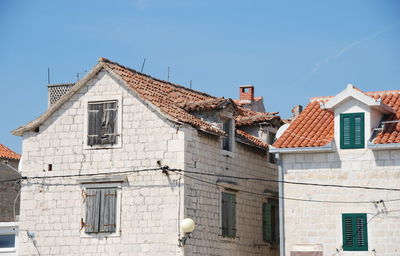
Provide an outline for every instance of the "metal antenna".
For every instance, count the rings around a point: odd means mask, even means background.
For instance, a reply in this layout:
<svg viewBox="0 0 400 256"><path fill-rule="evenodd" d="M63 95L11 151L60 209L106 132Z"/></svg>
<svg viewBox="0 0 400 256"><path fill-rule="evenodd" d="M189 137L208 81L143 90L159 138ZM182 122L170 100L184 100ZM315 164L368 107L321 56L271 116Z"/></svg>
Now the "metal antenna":
<svg viewBox="0 0 400 256"><path fill-rule="evenodd" d="M47 76L48 79L48 84L50 84L50 69L49 67L47 71L48 75L47 73L48 77Z"/></svg>
<svg viewBox="0 0 400 256"><path fill-rule="evenodd" d="M77 83L79 80L79 75L78 71L76 75L77 77Z"/></svg>
<svg viewBox="0 0 400 256"><path fill-rule="evenodd" d="M146 58L144 58L141 69L141 74L143 71L146 60Z"/></svg>
<svg viewBox="0 0 400 256"><path fill-rule="evenodd" d="M168 66L168 72L167 81L169 81L170 77L170 66Z"/></svg>
<svg viewBox="0 0 400 256"><path fill-rule="evenodd" d="M190 80L190 89L192 89L192 80Z"/></svg>

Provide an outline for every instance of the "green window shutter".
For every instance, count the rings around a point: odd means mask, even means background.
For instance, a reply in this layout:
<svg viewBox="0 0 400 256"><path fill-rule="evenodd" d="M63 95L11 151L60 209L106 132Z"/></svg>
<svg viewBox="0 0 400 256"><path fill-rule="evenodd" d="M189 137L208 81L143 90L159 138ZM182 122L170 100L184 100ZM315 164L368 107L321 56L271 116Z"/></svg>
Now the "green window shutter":
<svg viewBox="0 0 400 256"><path fill-rule="evenodd" d="M364 113L353 113L349 114L340 114L340 145L342 149L364 148L364 139L365 141L364 132Z"/></svg>
<svg viewBox="0 0 400 256"><path fill-rule="evenodd" d="M222 201L221 216L222 232L222 236L229 237L236 237L236 195L222 192Z"/></svg>
<svg viewBox="0 0 400 256"><path fill-rule="evenodd" d="M101 190L100 215L99 232L115 232L116 228L116 210L117 190L114 188L106 188Z"/></svg>
<svg viewBox="0 0 400 256"><path fill-rule="evenodd" d="M368 251L367 221L366 214L342 214L343 244L343 249L346 251Z"/></svg>
<svg viewBox="0 0 400 256"><path fill-rule="evenodd" d="M272 242L272 204L270 203L263 203L262 208L262 222L263 236L263 240L267 242Z"/></svg>
<svg viewBox="0 0 400 256"><path fill-rule="evenodd" d="M87 233L95 233L99 232L100 209L101 194L101 190L99 189L93 188L90 188L86 189L86 196L85 194L86 200L86 208L85 225L84 225L86 234Z"/></svg>

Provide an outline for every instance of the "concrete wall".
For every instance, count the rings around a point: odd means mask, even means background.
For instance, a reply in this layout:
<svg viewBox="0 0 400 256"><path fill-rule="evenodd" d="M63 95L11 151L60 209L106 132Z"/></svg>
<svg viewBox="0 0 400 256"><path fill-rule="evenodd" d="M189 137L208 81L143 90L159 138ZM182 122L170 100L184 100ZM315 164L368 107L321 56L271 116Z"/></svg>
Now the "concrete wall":
<svg viewBox="0 0 400 256"><path fill-rule="evenodd" d="M262 240L262 203L267 201L267 196L262 195L265 189L277 191L277 183L271 183L239 180L228 178L222 178L193 174L187 174L201 181L185 177L185 217L190 217L196 222L197 226L185 249L186 255L279 255L279 248L276 244L272 246ZM236 142L232 152L221 150L220 142L218 137L205 134L189 127L185 132L185 170L204 173L271 179L277 180L277 166L267 163L266 153ZM221 193L225 187L216 185L218 179L237 183L236 188L240 190L236 193L236 218L237 238L222 237L221 222ZM241 190L259 193L259 195L246 193Z"/></svg>
<svg viewBox="0 0 400 256"><path fill-rule="evenodd" d="M307 186L284 184L284 196L288 197L317 200L363 202L367 201L367 203L331 203L307 202L288 200L284 200L285 214L285 241L286 255L290 255L291 246L305 244L312 245L321 244L323 248L323 255L357 255L361 256L372 255L374 249L377 255L394 256L400 254L400 201L389 201L393 199L400 199L400 192L372 190ZM283 169L286 181L292 181L377 187L400 188L400 150L373 151L368 149L338 150L334 153L315 153L283 154ZM366 213L368 221L368 251L360 252L342 251L342 213ZM381 203L377 208L371 201L384 200L384 208ZM341 253L336 253L338 248Z"/></svg>
<svg viewBox="0 0 400 256"><path fill-rule="evenodd" d="M19 213L20 197L19 199L18 194L20 189L19 182L13 181L7 182L0 182L0 222L13 222L17 220ZM9 165L13 167L14 169L18 169L18 160L4 159L0 157L0 180L6 180L13 179L21 177L16 171L4 164L4 161L7 161ZM14 206L15 208L15 217L14 214Z"/></svg>
<svg viewBox="0 0 400 256"><path fill-rule="evenodd" d="M176 168L184 168L184 134L136 98L130 91L104 72L101 72L67 102L48 120L40 128L39 132L26 133L23 138L22 175L29 176L73 175L92 173L111 173L158 166L156 161L161 159L163 164ZM179 190L176 175L166 176L159 171L126 174L128 182L122 184L120 196L121 204L120 231L117 236L104 237L84 237L84 232L80 230L80 222L83 215L84 205L81 194L81 187L77 182L77 178L38 179L23 183L21 198L21 214L19 248L19 255L38 255L37 250L42 255L180 255L182 251L177 245L177 215ZM85 116L84 105L87 99L96 98L112 99L122 97L122 116L121 147L110 149L85 149L84 141L85 133L84 120ZM36 251L32 239L27 238L26 231L32 232L37 249ZM52 164L53 170L48 172L48 164Z"/></svg>

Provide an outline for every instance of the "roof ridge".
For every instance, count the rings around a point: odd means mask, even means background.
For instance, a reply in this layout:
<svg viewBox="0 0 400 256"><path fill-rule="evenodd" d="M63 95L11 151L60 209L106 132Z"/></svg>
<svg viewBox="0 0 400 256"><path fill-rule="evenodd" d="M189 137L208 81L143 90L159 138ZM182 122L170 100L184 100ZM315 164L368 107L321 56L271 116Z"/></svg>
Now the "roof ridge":
<svg viewBox="0 0 400 256"><path fill-rule="evenodd" d="M103 62L112 64L117 65L132 72L140 75L154 80L159 82L168 84L174 86L178 88L184 89L201 95L209 97L216 98L216 97L206 93L189 88L186 87L181 85L160 79L144 73L138 71L129 67L122 65L117 62L115 62L103 57L98 58L98 62Z"/></svg>

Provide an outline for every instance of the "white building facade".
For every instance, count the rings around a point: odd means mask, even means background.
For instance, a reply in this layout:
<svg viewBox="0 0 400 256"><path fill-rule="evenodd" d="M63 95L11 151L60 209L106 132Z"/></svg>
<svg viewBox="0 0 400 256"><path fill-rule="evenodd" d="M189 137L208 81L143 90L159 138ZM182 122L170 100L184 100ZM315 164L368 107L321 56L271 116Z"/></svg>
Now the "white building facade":
<svg viewBox="0 0 400 256"><path fill-rule="evenodd" d="M278 237L275 233L277 222L271 218L277 195L277 184L240 180L230 177L237 176L277 179L277 165L268 162L268 142L261 140L269 133L273 134L281 124L280 118L272 114L255 112L238 107L232 100L215 97L150 77L105 59L100 59L98 63L86 77L73 86L39 118L12 132L23 137L23 147L21 173L26 179L22 181L20 219L19 255L241 255L279 255ZM180 221L185 218L192 218L197 225L183 247L179 240L186 236L180 230ZM252 126L259 127L255 132Z"/></svg>
<svg viewBox="0 0 400 256"><path fill-rule="evenodd" d="M400 130L399 116L400 91L363 92L351 85L334 97L313 98L307 107L279 137L271 151L279 154L282 185L280 189L282 198L281 213L283 219L281 226L283 231L282 239L284 255L292 256L301 255L380 255L391 256L400 255L400 146L400 138L397 137Z"/></svg>

